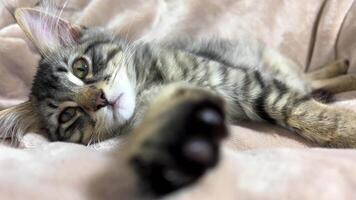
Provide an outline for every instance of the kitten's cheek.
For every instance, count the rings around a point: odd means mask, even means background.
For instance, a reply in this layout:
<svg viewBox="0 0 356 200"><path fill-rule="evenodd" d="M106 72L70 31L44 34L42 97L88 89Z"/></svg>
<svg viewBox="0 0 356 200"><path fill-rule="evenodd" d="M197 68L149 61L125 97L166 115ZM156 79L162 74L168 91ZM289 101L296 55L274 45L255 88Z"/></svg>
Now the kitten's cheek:
<svg viewBox="0 0 356 200"><path fill-rule="evenodd" d="M123 95L121 102L120 102L121 104L118 111L121 116L126 120L130 119L133 115L135 110L135 96L134 94L130 94L126 93L127 94Z"/></svg>
<svg viewBox="0 0 356 200"><path fill-rule="evenodd" d="M70 142L74 142L77 143L82 141L80 141L81 139L81 133L77 130L70 138Z"/></svg>

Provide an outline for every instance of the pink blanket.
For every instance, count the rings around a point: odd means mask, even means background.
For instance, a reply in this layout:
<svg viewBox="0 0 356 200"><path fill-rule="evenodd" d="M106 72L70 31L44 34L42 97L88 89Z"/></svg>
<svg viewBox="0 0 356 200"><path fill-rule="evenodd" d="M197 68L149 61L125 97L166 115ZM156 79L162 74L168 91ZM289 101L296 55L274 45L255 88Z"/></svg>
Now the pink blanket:
<svg viewBox="0 0 356 200"><path fill-rule="evenodd" d="M253 35L270 46L278 49L293 59L308 72L339 58L349 58L351 63L350 73L356 73L356 24L356 6L354 0L267 0L263 1L255 0L69 0L63 14L68 20L89 26L106 26L122 36L132 39L159 40L169 40L188 34L195 38L214 36L237 39L244 34ZM239 126L231 127L232 135L227 142L222 164L195 186L172 196L174 199L355 199L356 175L356 151L307 148L313 146L294 134L280 128L265 124L246 123ZM113 145L107 142L96 148L64 143L49 143L44 139L34 134L28 134L23 141L23 149L15 149L0 145L0 199L90 199L88 182L98 173L106 169L109 157L107 152ZM1 8L0 13L0 109L16 104L25 100L28 94L39 56L33 47L5 9ZM356 107L354 99L355 95L350 93L339 95L337 105L351 109ZM17 0L18 6L33 6L38 2L34 0Z"/></svg>

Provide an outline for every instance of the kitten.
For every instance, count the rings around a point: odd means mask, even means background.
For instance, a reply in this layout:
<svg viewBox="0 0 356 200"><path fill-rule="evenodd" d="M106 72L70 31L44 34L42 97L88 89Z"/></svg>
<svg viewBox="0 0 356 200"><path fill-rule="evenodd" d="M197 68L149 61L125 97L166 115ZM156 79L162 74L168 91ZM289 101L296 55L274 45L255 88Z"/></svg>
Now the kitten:
<svg viewBox="0 0 356 200"><path fill-rule="evenodd" d="M168 85L179 83L206 89L221 96L226 102L227 119L231 124L243 119L268 122L280 125L295 131L304 137L323 146L342 147L355 147L355 114L347 113L319 103L311 97L312 88L304 76L293 62L274 51L252 40L229 41L216 39L202 42L193 41L177 42L173 45L138 42L130 43L102 28L88 28L75 25L57 17L34 9L19 9L16 13L16 19L25 32L34 43L42 55L36 75L34 79L29 101L9 110L1 111L0 126L5 136L23 133L34 127L47 130L52 141L74 142L87 144L127 133L140 122L150 102ZM345 62L331 67L345 67Z"/></svg>

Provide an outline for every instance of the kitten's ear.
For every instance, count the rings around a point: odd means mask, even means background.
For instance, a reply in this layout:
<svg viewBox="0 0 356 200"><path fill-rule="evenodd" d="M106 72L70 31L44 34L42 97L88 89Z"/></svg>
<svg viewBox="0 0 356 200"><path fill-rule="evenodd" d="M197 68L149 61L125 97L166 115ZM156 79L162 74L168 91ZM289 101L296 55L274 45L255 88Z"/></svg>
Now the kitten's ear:
<svg viewBox="0 0 356 200"><path fill-rule="evenodd" d="M0 112L0 139L9 139L19 141L24 134L28 132L38 132L40 129L40 122L39 118L36 113L33 109L31 101L28 101L1 111Z"/></svg>
<svg viewBox="0 0 356 200"><path fill-rule="evenodd" d="M47 13L38 10L27 8L20 8L15 11L15 17L17 22L29 38L31 39L42 55L46 55L47 52L54 50L60 47L76 44L79 40L82 34L82 27L72 24L65 20Z"/></svg>

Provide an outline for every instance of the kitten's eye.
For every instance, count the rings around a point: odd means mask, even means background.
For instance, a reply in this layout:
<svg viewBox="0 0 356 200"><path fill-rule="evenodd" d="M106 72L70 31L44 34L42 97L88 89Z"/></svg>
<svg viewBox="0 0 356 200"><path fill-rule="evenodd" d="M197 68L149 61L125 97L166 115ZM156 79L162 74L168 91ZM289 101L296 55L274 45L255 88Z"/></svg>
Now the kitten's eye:
<svg viewBox="0 0 356 200"><path fill-rule="evenodd" d="M89 65L86 59L82 58L81 58L77 59L77 60L73 62L72 67L74 75L81 79L83 79L88 75L89 71Z"/></svg>
<svg viewBox="0 0 356 200"><path fill-rule="evenodd" d="M69 121L75 116L77 109L78 108L73 107L69 107L65 109L61 112L61 113L59 117L59 122L61 123L65 123Z"/></svg>

